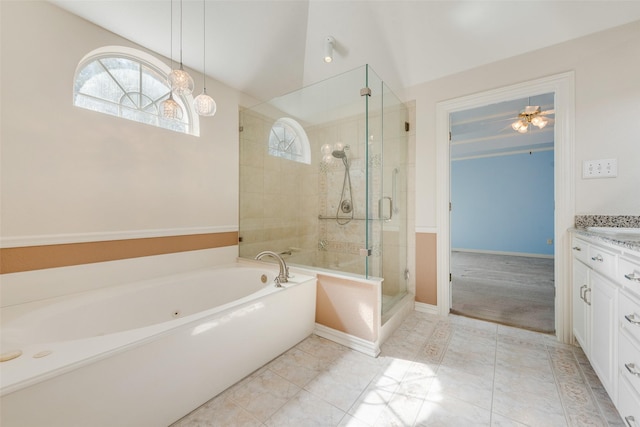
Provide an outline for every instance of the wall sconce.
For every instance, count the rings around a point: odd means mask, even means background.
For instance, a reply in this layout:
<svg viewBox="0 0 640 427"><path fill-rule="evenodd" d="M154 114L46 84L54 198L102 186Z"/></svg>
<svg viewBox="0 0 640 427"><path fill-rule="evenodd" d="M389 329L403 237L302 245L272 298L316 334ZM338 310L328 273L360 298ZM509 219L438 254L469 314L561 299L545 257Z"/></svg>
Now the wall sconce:
<svg viewBox="0 0 640 427"><path fill-rule="evenodd" d="M324 62L328 63L332 62L333 58L333 52L335 44L335 40L332 36L328 36L325 38L324 49Z"/></svg>

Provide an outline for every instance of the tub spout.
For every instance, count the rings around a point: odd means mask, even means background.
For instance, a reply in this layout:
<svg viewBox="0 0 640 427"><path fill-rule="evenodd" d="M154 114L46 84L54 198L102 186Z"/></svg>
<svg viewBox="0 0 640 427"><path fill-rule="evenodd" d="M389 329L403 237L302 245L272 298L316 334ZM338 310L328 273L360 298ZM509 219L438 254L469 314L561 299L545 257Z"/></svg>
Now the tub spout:
<svg viewBox="0 0 640 427"><path fill-rule="evenodd" d="M283 258L278 254L274 252L270 251L262 251L254 258L257 260L261 260L265 256L270 256L274 258L278 261L279 265L279 273L275 280L276 286L281 288L281 283L287 283L289 275L289 270Z"/></svg>

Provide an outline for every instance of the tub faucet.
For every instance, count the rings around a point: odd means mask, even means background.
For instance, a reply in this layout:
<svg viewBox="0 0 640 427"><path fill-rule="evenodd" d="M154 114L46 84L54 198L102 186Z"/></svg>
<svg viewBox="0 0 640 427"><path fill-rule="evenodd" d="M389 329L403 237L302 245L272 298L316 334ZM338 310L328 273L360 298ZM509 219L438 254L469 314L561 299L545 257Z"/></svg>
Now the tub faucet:
<svg viewBox="0 0 640 427"><path fill-rule="evenodd" d="M274 258L278 261L279 265L279 275L275 278L275 282L277 287L281 287L281 283L287 283L289 275L289 269L286 264L283 258L278 254L274 252L270 251L261 251L254 259L259 260L265 256L270 256Z"/></svg>

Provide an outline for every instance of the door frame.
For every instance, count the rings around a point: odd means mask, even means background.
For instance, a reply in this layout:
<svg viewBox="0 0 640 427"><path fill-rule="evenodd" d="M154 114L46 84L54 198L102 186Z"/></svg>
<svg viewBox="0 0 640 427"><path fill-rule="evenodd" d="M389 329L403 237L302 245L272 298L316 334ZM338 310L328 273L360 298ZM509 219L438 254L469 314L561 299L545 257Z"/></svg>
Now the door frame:
<svg viewBox="0 0 640 427"><path fill-rule="evenodd" d="M437 103L436 108L436 139L437 237L437 296L438 314L449 315L451 295L450 286L450 165L449 134L449 117L451 113L516 99L553 92L555 96L554 103L555 114L554 137L554 199L555 203L554 222L554 254L555 266L554 271L555 293L555 329L558 340L565 343L570 343L572 338L571 314L570 257L570 237L568 231L574 224L575 209L574 196L575 169L574 162L575 130L575 77L572 71Z"/></svg>

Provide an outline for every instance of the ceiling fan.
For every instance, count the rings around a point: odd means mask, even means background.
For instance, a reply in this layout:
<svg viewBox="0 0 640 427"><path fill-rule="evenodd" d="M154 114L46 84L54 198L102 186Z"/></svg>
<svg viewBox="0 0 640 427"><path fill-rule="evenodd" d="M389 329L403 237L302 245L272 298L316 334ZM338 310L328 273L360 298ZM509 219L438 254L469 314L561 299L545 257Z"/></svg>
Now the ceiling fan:
<svg viewBox="0 0 640 427"><path fill-rule="evenodd" d="M515 130L521 133L525 133L528 132L530 123L540 129L544 128L548 124L552 122L552 118L544 117L547 115L554 114L554 110L541 111L540 106L526 106L522 112L518 114L518 119L510 126Z"/></svg>

